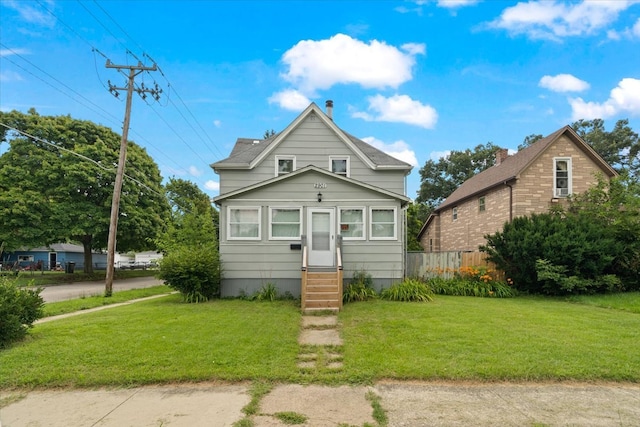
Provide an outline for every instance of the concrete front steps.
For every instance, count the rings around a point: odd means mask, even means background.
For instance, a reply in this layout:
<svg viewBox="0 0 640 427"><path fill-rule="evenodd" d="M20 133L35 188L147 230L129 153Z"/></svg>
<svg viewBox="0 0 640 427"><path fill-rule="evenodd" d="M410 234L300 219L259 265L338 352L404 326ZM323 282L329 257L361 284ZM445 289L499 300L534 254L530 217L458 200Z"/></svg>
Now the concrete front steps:
<svg viewBox="0 0 640 427"><path fill-rule="evenodd" d="M331 311L338 312L342 307L342 271L321 272L303 271L302 276L302 295L301 304L303 312Z"/></svg>

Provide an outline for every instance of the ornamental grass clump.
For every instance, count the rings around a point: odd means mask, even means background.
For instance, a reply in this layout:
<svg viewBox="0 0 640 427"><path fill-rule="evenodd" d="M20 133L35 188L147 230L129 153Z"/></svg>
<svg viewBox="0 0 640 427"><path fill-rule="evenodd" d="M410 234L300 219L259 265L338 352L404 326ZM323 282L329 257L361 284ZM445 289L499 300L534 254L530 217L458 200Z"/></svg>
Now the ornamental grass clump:
<svg viewBox="0 0 640 427"><path fill-rule="evenodd" d="M358 271L354 272L351 282L343 289L343 302L346 303L358 301L366 301L377 297L376 291L373 288L373 281L372 276L362 269Z"/></svg>
<svg viewBox="0 0 640 427"><path fill-rule="evenodd" d="M433 301L433 292L427 284L417 279L406 279L403 281L395 284L388 288L383 290L379 296L383 299L393 301L404 301L427 302Z"/></svg>

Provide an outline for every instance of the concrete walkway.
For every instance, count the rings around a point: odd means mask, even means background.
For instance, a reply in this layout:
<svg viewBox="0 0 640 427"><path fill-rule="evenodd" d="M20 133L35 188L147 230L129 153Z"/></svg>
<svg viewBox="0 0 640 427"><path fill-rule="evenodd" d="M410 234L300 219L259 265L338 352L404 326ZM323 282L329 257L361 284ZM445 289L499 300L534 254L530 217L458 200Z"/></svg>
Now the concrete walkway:
<svg viewBox="0 0 640 427"><path fill-rule="evenodd" d="M385 411L388 427L451 426L555 426L632 427L640 425L640 384L496 384L397 382L382 382L370 387L365 386L277 385L261 399L258 413L249 418L241 410L250 400L248 384L194 384L140 387L125 389L18 391L0 391L0 426L5 427L48 427L103 426L123 427L164 426L232 426L235 422L250 419L256 427L287 426L277 417L292 413L306 417L305 427L323 427L379 425L373 415L372 399L377 399Z"/></svg>

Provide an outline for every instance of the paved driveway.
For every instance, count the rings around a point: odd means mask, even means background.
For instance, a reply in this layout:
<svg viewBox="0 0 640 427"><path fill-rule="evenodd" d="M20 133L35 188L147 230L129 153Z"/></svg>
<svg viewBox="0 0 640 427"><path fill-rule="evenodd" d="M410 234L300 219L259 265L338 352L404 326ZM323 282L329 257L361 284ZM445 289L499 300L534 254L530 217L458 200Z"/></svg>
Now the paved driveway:
<svg viewBox="0 0 640 427"><path fill-rule="evenodd" d="M46 286L40 294L43 298L45 302L53 302L92 296L103 295L105 291L105 281L94 281L92 282L79 282L68 284ZM136 289L158 286L164 284L162 280L152 277L141 277L121 280L113 281L113 291Z"/></svg>

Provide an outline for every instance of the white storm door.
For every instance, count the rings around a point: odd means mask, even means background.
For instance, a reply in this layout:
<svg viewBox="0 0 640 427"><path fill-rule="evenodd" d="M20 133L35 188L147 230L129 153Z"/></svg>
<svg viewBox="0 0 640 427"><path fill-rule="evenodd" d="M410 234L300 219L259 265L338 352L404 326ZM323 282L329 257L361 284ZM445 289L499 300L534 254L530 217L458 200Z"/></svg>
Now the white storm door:
<svg viewBox="0 0 640 427"><path fill-rule="evenodd" d="M318 208L309 208L308 215L307 229L308 247L308 262L309 266L333 267L335 265L334 261L335 257L335 230L334 209Z"/></svg>

